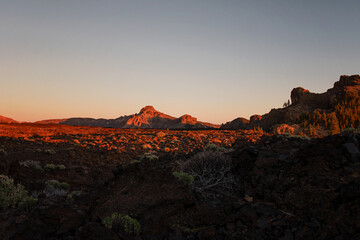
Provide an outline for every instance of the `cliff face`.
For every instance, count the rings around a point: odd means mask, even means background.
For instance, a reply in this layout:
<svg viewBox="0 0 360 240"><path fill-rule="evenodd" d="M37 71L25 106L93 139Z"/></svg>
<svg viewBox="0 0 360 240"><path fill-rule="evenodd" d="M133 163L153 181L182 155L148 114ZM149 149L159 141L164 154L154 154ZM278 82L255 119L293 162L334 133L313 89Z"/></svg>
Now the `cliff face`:
<svg viewBox="0 0 360 240"><path fill-rule="evenodd" d="M160 112L156 110L151 106L147 106L142 108L139 113L127 116L120 117L115 119L104 119L82 118L69 118L59 123L61 124L77 126L95 126L102 127L125 128L144 128L167 129L198 129L215 128L219 128L219 126L214 124L206 123L197 121L197 119L189 115L184 115L179 118L176 118Z"/></svg>
<svg viewBox="0 0 360 240"><path fill-rule="evenodd" d="M347 76L345 75L340 77L339 81L335 82L333 88L329 89L324 93L313 93L301 87L294 88L291 92L291 105L287 107L278 109L273 109L268 113L261 116L255 115L250 118L250 126L260 126L264 128L269 128L275 124L284 123L293 124L298 117L305 113L310 113L316 109L329 110L333 109L336 104L344 100L348 95L359 95L360 91L360 75Z"/></svg>

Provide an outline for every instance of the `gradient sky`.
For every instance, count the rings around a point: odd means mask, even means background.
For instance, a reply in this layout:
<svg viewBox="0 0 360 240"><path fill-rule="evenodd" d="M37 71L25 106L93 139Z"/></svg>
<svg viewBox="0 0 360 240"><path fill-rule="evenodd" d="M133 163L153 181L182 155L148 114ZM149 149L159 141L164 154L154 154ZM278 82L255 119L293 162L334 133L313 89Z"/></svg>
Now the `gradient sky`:
<svg viewBox="0 0 360 240"><path fill-rule="evenodd" d="M360 0L342 0L186 0L131 0L127 1L115 0L0 0L0 114L21 121L34 121L43 119L76 117L113 118L138 112L144 105L152 105L159 111L178 117L186 113L206 122L223 123L240 116L248 118L254 114L263 114L282 105L289 98L292 88L301 86L314 92L325 92L342 75L360 74Z"/></svg>

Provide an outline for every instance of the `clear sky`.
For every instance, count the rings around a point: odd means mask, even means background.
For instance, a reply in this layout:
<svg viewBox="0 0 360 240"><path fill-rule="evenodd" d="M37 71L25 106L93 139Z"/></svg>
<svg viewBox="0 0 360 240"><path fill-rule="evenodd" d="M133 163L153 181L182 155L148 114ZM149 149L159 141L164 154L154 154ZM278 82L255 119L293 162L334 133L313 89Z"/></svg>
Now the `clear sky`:
<svg viewBox="0 0 360 240"><path fill-rule="evenodd" d="M280 106L289 99L292 88L300 86L315 92L325 92L342 75L360 74L360 0L171 0L75 0L0 0L0 114L21 121L33 121L54 118L80 117L113 118L138 112L144 105L152 105L159 111L178 117L186 113L203 121L222 123L241 116L247 118L254 114L262 114Z"/></svg>

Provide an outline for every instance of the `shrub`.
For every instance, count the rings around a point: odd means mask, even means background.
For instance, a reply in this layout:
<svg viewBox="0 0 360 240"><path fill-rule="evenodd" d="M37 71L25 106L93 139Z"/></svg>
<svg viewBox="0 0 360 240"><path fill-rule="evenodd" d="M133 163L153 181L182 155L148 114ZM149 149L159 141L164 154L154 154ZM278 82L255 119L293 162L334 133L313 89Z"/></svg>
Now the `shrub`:
<svg viewBox="0 0 360 240"><path fill-rule="evenodd" d="M63 165L49 164L46 164L44 167L44 168L46 171L59 170L64 170L67 168Z"/></svg>
<svg viewBox="0 0 360 240"><path fill-rule="evenodd" d="M67 196L68 199L73 200L71 199L79 197L83 194L82 191L79 190L75 190L73 191L69 194Z"/></svg>
<svg viewBox="0 0 360 240"><path fill-rule="evenodd" d="M173 172L173 175L180 181L184 184L190 187L193 185L194 180L194 176L191 175L187 173L183 172Z"/></svg>
<svg viewBox="0 0 360 240"><path fill-rule="evenodd" d="M67 189L69 188L69 184L65 182L60 182L56 180L49 180L45 182L46 187L47 186L51 186L58 189Z"/></svg>
<svg viewBox="0 0 360 240"><path fill-rule="evenodd" d="M23 167L26 167L36 169L42 171L43 171L43 168L41 166L39 161L27 160L19 162L19 165Z"/></svg>
<svg viewBox="0 0 360 240"><path fill-rule="evenodd" d="M224 152L227 150L223 147L219 146L215 144L208 144L204 149L205 151L220 152Z"/></svg>
<svg viewBox="0 0 360 240"><path fill-rule="evenodd" d="M55 150L51 149L46 149L45 148L44 153L46 153L50 155L55 155L56 154Z"/></svg>
<svg viewBox="0 0 360 240"><path fill-rule="evenodd" d="M30 196L28 196L28 192L25 189L23 185L19 184L15 185L13 179L10 178L4 175L0 175L0 206L2 209L6 209L11 207L13 208L18 207L22 208L26 210L30 209L37 201L38 200Z"/></svg>
<svg viewBox="0 0 360 240"><path fill-rule="evenodd" d="M146 160L155 161L153 160L158 160L159 158L159 157L155 155L150 152L151 153L146 153L140 157L140 161Z"/></svg>
<svg viewBox="0 0 360 240"><path fill-rule="evenodd" d="M21 201L19 203L19 207L27 211L31 210L37 202L38 201L37 199L32 197L33 196L28 196L30 197L27 197Z"/></svg>
<svg viewBox="0 0 360 240"><path fill-rule="evenodd" d="M228 192L232 190L232 186L234 179L231 170L231 159L225 153L219 152L206 151L198 153L191 158L184 162L180 163L180 167L181 171L189 174L193 176L194 180L193 184L194 190L202 194L205 199L210 198L215 198Z"/></svg>
<svg viewBox="0 0 360 240"><path fill-rule="evenodd" d="M123 231L129 235L134 235L139 236L141 229L140 223L135 219L131 217L128 215L122 215L119 213L114 212L111 216L109 216L104 218L103 223L105 226L111 229L114 225L119 225Z"/></svg>
<svg viewBox="0 0 360 240"><path fill-rule="evenodd" d="M45 187L43 191L43 192L47 197L56 196L66 196L68 192L67 189L69 188L69 184L65 182L60 182L56 180L49 180L45 182Z"/></svg>

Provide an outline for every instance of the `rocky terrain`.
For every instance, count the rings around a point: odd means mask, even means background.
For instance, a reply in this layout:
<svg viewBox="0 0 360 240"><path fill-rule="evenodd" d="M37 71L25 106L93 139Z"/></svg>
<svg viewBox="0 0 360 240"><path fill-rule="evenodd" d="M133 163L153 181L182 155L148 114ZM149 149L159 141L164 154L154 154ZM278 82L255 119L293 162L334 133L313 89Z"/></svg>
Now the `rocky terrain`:
<svg viewBox="0 0 360 240"><path fill-rule="evenodd" d="M183 131L135 129L117 129L94 127L76 127L61 125L22 124L0 124L0 181L4 180L6 176L14 179L15 184L22 184L31 197L38 199L27 205L15 205L0 210L0 236L5 239L213 239L360 239L360 178L359 133L355 132L315 139L284 134L276 135L250 130L237 131L219 130ZM1 185L0 200L5 200L4 185ZM109 222L109 216L121 216L117 222ZM192 181L189 173L194 174Z"/></svg>
<svg viewBox="0 0 360 240"><path fill-rule="evenodd" d="M55 119L51 120L46 120L35 122L42 124L47 124L51 123L75 126L95 126L100 127L123 128L135 128L158 129L200 129L219 128L219 125L203 122L197 121L197 118L191 116L186 114L178 118L173 117L155 110L155 108L151 106L147 106L142 108L139 113L127 116L123 116L115 119L104 119L82 118Z"/></svg>

